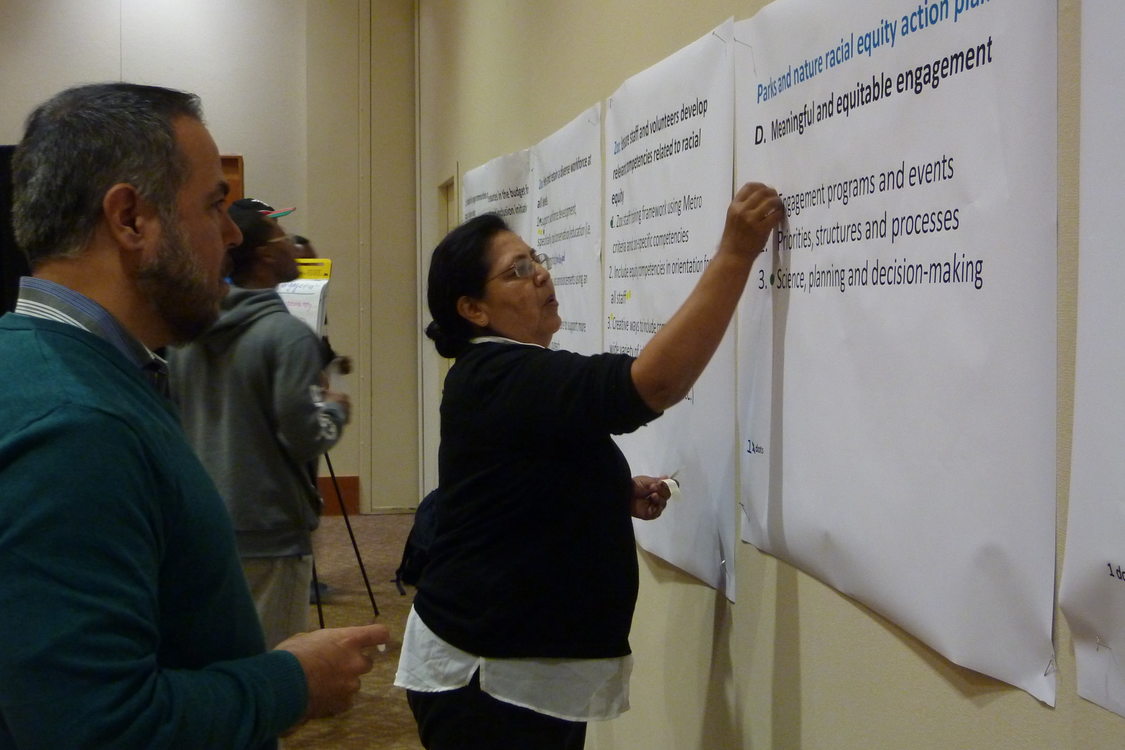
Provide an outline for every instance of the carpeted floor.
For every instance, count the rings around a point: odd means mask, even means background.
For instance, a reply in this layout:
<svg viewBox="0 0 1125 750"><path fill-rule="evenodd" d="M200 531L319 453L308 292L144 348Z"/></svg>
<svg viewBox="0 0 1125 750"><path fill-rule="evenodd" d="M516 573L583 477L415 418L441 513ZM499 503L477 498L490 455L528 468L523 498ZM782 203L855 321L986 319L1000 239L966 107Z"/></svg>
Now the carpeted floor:
<svg viewBox="0 0 1125 750"><path fill-rule="evenodd" d="M343 517L326 515L314 537L316 570L321 582L330 587L322 602L325 627L381 622L391 629L391 640L385 653L376 655L374 670L363 678L363 686L355 704L349 711L337 717L309 722L283 741L286 750L421 750L414 721L407 705L404 691L393 686L403 629L414 591L407 586L407 596L400 596L393 583L394 572L399 563L405 540L413 521L413 514L351 515L349 519L380 615L375 618ZM313 605L310 609L310 629L318 627L317 609Z"/></svg>

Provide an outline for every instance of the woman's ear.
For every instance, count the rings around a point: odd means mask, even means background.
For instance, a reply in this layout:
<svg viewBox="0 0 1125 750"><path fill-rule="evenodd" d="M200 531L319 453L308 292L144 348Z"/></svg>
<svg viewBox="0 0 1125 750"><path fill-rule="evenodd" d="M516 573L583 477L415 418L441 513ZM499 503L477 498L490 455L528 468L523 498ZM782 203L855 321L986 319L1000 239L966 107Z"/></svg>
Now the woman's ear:
<svg viewBox="0 0 1125 750"><path fill-rule="evenodd" d="M457 301L456 308L459 315L478 328L484 329L488 328L489 318L486 306L479 300L466 295L462 295Z"/></svg>

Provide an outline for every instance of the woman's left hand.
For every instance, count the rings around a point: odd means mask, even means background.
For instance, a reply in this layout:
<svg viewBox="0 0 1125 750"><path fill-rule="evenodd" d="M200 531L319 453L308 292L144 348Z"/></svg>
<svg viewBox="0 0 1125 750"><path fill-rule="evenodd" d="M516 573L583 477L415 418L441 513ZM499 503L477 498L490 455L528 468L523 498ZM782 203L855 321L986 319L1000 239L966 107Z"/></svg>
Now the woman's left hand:
<svg viewBox="0 0 1125 750"><path fill-rule="evenodd" d="M653 520L660 517L671 494L670 488L663 481L666 477L657 478L646 476L635 476L633 480L633 495L631 499L631 516L643 520Z"/></svg>

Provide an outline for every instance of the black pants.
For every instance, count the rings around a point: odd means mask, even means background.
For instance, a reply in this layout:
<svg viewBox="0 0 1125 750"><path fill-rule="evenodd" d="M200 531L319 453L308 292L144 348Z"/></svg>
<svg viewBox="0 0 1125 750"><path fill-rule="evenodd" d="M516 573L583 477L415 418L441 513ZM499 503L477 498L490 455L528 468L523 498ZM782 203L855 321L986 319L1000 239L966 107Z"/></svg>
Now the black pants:
<svg viewBox="0 0 1125 750"><path fill-rule="evenodd" d="M422 744L428 750L583 750L586 731L586 723L563 720L497 700L480 689L478 671L468 686L451 691L425 692L407 691L408 701L417 723Z"/></svg>

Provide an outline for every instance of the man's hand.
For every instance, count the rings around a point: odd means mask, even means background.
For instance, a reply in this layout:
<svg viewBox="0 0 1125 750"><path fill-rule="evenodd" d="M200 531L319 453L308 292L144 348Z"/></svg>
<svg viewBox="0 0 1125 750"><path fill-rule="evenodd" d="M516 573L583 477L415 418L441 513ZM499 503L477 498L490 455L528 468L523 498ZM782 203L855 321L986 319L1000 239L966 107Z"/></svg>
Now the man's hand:
<svg viewBox="0 0 1125 750"><path fill-rule="evenodd" d="M308 696L308 705L304 720L335 715L350 707L360 687L360 676L370 671L374 663L366 651L389 641L389 631L384 625L372 625L324 629L296 635L278 644L277 649L288 651L296 656L306 676Z"/></svg>
<svg viewBox="0 0 1125 750"><path fill-rule="evenodd" d="M325 390L323 394L323 400L326 402L333 402L339 405L343 410L345 417L345 423L350 422L350 396L346 393L342 393L329 390Z"/></svg>

